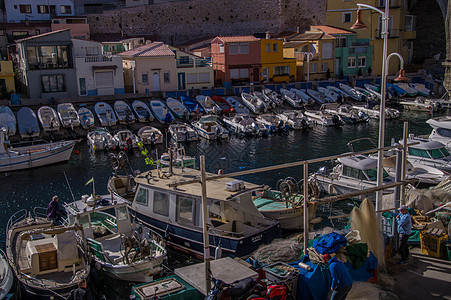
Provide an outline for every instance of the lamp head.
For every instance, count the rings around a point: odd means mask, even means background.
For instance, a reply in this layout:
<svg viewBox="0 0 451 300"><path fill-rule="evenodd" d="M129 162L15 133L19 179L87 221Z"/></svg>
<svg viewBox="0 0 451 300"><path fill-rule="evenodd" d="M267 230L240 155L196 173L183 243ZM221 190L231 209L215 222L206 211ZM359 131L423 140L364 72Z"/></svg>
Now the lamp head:
<svg viewBox="0 0 451 300"><path fill-rule="evenodd" d="M408 79L405 75L405 70L403 69L402 68L399 72L399 76L393 80L396 82L404 82L408 81Z"/></svg>
<svg viewBox="0 0 451 300"><path fill-rule="evenodd" d="M357 11L357 19L353 26L350 27L350 29L355 30L361 29L365 29L369 28L361 21L361 11L359 8Z"/></svg>

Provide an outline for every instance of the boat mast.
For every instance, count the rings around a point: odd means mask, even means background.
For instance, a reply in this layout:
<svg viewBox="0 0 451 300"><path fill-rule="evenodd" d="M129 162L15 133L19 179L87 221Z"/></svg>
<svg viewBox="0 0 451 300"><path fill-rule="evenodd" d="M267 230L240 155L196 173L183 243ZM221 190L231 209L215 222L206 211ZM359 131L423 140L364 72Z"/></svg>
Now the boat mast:
<svg viewBox="0 0 451 300"><path fill-rule="evenodd" d="M201 179L202 191L202 208L203 230L203 245L204 251L205 273L205 279L206 287L205 291L209 291L211 286L210 273L210 255L208 226L207 205L207 199L206 178L205 161L205 157L203 154L200 158Z"/></svg>

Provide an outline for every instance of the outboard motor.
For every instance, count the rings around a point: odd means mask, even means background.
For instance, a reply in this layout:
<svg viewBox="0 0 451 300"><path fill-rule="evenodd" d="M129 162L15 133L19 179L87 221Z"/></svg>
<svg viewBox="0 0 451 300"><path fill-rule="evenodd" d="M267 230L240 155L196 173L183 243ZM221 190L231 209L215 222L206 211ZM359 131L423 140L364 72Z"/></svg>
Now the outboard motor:
<svg viewBox="0 0 451 300"><path fill-rule="evenodd" d="M324 167L319 168L317 172L316 173L316 174L325 175L327 174L327 168L326 166L322 166Z"/></svg>
<svg viewBox="0 0 451 300"><path fill-rule="evenodd" d="M332 118L333 123L336 125L340 123L340 121L337 115L333 115Z"/></svg>
<svg viewBox="0 0 451 300"><path fill-rule="evenodd" d="M257 124L256 124L254 121L251 125L254 132L254 133L258 133L259 132L259 128Z"/></svg>

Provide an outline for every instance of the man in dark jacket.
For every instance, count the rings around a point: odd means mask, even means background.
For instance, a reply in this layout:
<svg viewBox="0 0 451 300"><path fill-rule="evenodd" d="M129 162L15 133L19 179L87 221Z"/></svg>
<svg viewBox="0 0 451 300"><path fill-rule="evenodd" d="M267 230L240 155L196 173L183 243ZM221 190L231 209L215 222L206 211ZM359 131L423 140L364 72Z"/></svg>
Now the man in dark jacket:
<svg viewBox="0 0 451 300"><path fill-rule="evenodd" d="M58 202L59 201L59 197L55 195L56 196L53 196L51 201L48 206L47 211L47 220L51 220L54 225L60 225L61 221L62 214L61 213Z"/></svg>
<svg viewBox="0 0 451 300"><path fill-rule="evenodd" d="M88 286L87 287L87 283L85 279L81 279L78 284L79 287L77 289L73 290L72 291L67 299L70 300L94 300L95 298L92 292Z"/></svg>
<svg viewBox="0 0 451 300"><path fill-rule="evenodd" d="M347 269L344 264L335 257L331 257L330 254L325 254L323 258L329 264L329 268L332 278L332 282L331 286L332 294L329 300L339 300L346 299L347 294L348 294L352 287L353 282L351 277Z"/></svg>

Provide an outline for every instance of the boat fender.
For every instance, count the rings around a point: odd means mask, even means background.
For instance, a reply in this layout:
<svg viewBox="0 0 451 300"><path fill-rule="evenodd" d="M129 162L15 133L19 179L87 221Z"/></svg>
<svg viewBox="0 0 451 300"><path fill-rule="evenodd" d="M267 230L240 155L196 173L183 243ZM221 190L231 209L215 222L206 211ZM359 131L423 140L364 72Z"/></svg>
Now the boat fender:
<svg viewBox="0 0 451 300"><path fill-rule="evenodd" d="M215 259L220 259L222 256L222 249L221 245L218 245L215 250Z"/></svg>
<svg viewBox="0 0 451 300"><path fill-rule="evenodd" d="M307 271L312 271L312 268L308 265L304 263L300 262L298 264L299 267Z"/></svg>
<svg viewBox="0 0 451 300"><path fill-rule="evenodd" d="M101 269L101 264L98 262L96 262L95 265L95 269L98 271L102 270Z"/></svg>
<svg viewBox="0 0 451 300"><path fill-rule="evenodd" d="M223 173L223 169L219 169L218 171L218 175L222 175Z"/></svg>

